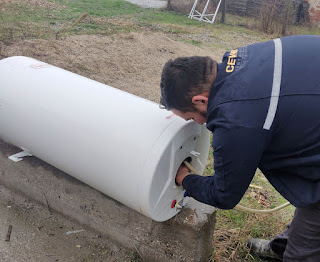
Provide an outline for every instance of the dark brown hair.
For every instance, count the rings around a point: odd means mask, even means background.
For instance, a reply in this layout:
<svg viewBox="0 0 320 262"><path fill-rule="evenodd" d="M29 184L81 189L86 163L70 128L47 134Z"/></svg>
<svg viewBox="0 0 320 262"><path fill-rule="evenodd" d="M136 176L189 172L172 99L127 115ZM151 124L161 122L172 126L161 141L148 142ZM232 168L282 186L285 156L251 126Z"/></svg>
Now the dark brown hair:
<svg viewBox="0 0 320 262"><path fill-rule="evenodd" d="M208 57L192 56L194 57L180 57L174 60L169 60L165 65L162 72L160 88L161 88L161 92L160 107L165 108L168 110L172 109L176 109L182 112L193 111L195 110L192 101L192 97L206 91L210 91L212 83L216 76L217 62Z"/></svg>

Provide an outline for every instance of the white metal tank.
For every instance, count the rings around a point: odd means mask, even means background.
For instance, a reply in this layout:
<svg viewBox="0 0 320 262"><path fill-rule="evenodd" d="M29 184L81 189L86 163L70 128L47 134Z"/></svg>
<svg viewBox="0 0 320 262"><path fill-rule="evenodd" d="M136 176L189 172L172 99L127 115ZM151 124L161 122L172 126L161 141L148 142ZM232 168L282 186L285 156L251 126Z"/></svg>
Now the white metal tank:
<svg viewBox="0 0 320 262"><path fill-rule="evenodd" d="M209 134L205 127L199 125L192 121L187 122L168 111L162 109L155 103L59 68L28 57L10 57L0 61L0 138L39 158L124 204L157 221L165 221L179 212L179 205L173 205L183 199L184 189L175 185L175 175L182 162L187 158L191 159L191 163L201 174L206 164L209 148Z"/></svg>

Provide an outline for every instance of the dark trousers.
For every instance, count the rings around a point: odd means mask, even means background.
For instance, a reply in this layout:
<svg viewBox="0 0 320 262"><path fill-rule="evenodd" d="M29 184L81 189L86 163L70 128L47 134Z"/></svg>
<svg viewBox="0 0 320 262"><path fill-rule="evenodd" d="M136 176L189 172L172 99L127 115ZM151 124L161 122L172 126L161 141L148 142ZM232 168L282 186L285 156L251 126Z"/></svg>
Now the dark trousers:
<svg viewBox="0 0 320 262"><path fill-rule="evenodd" d="M320 203L317 206L305 208L297 208L295 212L294 217L291 223L288 227L282 234L278 235L275 239L271 241L271 247L274 252L283 257L283 262L303 262L320 262Z"/></svg>

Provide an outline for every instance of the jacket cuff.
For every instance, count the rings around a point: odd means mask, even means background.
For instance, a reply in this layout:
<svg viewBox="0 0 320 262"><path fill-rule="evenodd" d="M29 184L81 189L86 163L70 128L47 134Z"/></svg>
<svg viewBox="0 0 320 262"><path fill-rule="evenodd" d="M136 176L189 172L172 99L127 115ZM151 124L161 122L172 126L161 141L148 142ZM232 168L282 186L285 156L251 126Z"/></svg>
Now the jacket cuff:
<svg viewBox="0 0 320 262"><path fill-rule="evenodd" d="M193 184L194 178L199 177L199 175L191 174L187 175L182 181L182 185L185 190L186 190ZM189 194L188 195L189 197Z"/></svg>

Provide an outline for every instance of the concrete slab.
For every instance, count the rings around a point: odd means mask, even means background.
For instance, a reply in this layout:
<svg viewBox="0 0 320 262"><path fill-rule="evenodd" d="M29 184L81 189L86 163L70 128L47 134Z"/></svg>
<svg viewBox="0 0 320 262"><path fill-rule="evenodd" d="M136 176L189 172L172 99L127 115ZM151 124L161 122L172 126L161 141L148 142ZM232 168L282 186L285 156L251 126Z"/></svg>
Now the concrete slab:
<svg viewBox="0 0 320 262"><path fill-rule="evenodd" d="M140 6L146 8L165 8L167 5L167 1L165 0L125 0L127 1Z"/></svg>
<svg viewBox="0 0 320 262"><path fill-rule="evenodd" d="M99 232L95 232L71 219L67 218L56 212L51 213L47 208L35 202L5 188L0 185L0 262L58 262L74 262L90 261L94 262L123 261L142 261L137 259L138 254L122 248L114 244L106 238L101 236ZM10 236L6 241L9 225L13 226ZM84 230L79 232L76 230Z"/></svg>
<svg viewBox="0 0 320 262"><path fill-rule="evenodd" d="M215 220L215 208L200 203L193 200L174 218L162 223L155 222L79 181L35 157L27 157L22 161L15 163L8 159L10 155L20 152L19 148L0 141L0 183L4 186L40 203L47 207L47 212L58 212L78 222L86 227L94 229L103 236L113 241L117 245L135 251L141 255L143 261L188 261L193 262L208 261L212 250L212 243Z"/></svg>

